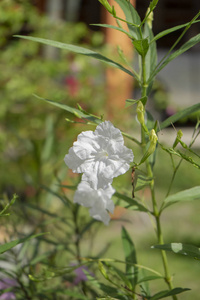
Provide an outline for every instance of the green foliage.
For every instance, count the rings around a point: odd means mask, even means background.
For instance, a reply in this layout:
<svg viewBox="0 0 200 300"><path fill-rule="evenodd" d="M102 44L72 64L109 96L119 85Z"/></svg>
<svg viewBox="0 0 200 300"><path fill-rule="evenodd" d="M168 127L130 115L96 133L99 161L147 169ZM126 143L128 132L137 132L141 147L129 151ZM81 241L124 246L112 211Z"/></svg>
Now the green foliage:
<svg viewBox="0 0 200 300"><path fill-rule="evenodd" d="M152 246L152 248L164 250L171 251L176 254L180 254L188 256L198 260L200 259L200 248L197 247L193 245L189 245L180 243L173 243L169 244L159 245Z"/></svg>
<svg viewBox="0 0 200 300"><path fill-rule="evenodd" d="M197 186L190 189L179 192L173 195L171 195L166 198L165 199L163 203L162 209L164 209L169 206L178 202L183 202L187 201L200 200L200 186Z"/></svg>
<svg viewBox="0 0 200 300"><path fill-rule="evenodd" d="M91 33L84 24L66 24L61 21L57 24L53 24L45 17L40 16L35 8L26 1L3 0L0 4L0 20L2 27L0 39L2 77L0 81L0 88L3 100L0 105L0 118L3 124L0 133L0 141L3 154L1 167L7 171L2 176L2 188L9 189L12 183L22 191L10 217L8 222L2 223L5 227L5 232L11 241L0 245L1 262L11 264L12 270L1 267L2 278L13 278L17 285L8 289L14 291L17 299L59 299L118 299L122 300L139 299L155 300L170 297L175 300L179 294L189 290L189 288L173 287L172 280L168 267L166 251L191 257L200 260L199 247L180 243L165 244L163 236L160 216L165 208L173 204L200 199L200 187L198 186L170 194L174 179L182 162L186 162L200 170L199 155L191 148L199 134L199 120L189 146L181 140L182 134L178 133L173 145L169 147L158 142L156 133L185 117L189 116L200 109L199 103L174 114L159 125L145 108L155 77L171 61L195 45L200 42L200 35L193 37L176 51L172 52L188 29L197 21L200 12L188 23L164 31L154 36L151 26L152 14L159 0L151 0L143 21L129 0L114 0L123 10L125 19L118 17L115 8L106 0L98 0L116 20L118 26L103 24L98 25L122 32L130 38L136 52L138 61L138 70L133 69L120 49L118 53L127 67L103 54L104 50L100 43L95 43L95 33ZM141 114L138 118L141 132L141 140L123 131L123 135L135 143L132 177L132 199L126 189L131 187L130 178L124 184L123 190L114 194L116 204L127 209L149 215L157 236L157 244L151 248L161 249L163 271L159 272L153 268L139 264L140 252L136 253L136 249L131 236L123 225L121 232L121 237L125 260L116 259L114 253L112 259L103 258L110 245L103 241L93 250L97 233L101 225L95 220L89 220L86 210L72 202L73 194L80 180L72 174L66 181L66 170L60 165L67 147L71 145L75 130L80 131L83 125L95 126L102 122L105 93L105 84L101 77L105 71L100 65L94 63L94 59L107 65L118 69L135 78L142 92L138 100L130 99L126 100L126 108L139 102ZM156 184L160 179L156 177L157 153L160 149L170 157L173 170L167 194L159 203L155 191ZM184 30L162 61L157 62L157 40L179 29ZM17 199L15 194L10 202L3 203L0 217L10 216L7 212ZM53 59L49 59L44 54L50 45L61 50L54 52ZM167 285L167 290L157 283L158 279ZM67 122L64 129L60 122L65 118ZM142 243L142 250L146 248L147 237ZM123 28L122 23L128 24L128 31ZM155 281L153 295L150 288ZM33 93L38 96L29 99ZM70 123L77 126L70 127ZM46 103L52 105L42 106Z"/></svg>

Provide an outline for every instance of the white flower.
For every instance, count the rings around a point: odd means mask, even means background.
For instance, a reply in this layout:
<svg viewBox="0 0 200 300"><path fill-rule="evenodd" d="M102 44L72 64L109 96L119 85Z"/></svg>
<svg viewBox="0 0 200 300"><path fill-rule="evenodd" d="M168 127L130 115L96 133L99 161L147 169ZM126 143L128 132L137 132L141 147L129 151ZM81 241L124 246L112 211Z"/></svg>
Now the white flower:
<svg viewBox="0 0 200 300"><path fill-rule="evenodd" d="M114 209L114 204L111 198L115 191L115 190L111 185L109 182L104 188L97 188L96 181L83 174L82 179L82 180L78 186L74 196L74 202L86 207L90 208L90 211L89 209L90 214L93 218L103 222L106 225L108 225L110 220L110 215L109 217L108 211L112 213L113 213Z"/></svg>
<svg viewBox="0 0 200 300"><path fill-rule="evenodd" d="M124 146L124 141L120 130L114 127L111 122L105 121L96 127L96 131L86 131L79 134L77 140L69 150L69 153L65 156L64 160L67 166L75 173L83 173L82 180L78 186L74 196L74 202L89 208L90 215L94 218L101 221L107 226L110 220L109 212L113 213L114 209L114 204L111 198L115 191L111 185L113 180L113 178L125 173L129 169L129 165L133 160L133 155L132 150Z"/></svg>
<svg viewBox="0 0 200 300"><path fill-rule="evenodd" d="M105 121L96 127L96 131L86 131L79 134L77 140L69 150L69 154L65 156L64 160L67 166L72 169L73 173L82 173L95 174L96 178L100 178L103 180L111 180L116 177L128 171L130 162L132 162L134 157L131 149L128 149L124 144L123 137L119 129L115 128L110 121Z"/></svg>

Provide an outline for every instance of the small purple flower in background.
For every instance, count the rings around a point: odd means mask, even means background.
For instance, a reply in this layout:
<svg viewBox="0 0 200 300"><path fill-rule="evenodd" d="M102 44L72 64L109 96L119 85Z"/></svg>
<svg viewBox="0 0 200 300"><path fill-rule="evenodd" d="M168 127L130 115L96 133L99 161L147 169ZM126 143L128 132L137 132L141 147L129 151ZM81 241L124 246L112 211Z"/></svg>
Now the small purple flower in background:
<svg viewBox="0 0 200 300"><path fill-rule="evenodd" d="M76 269L74 271L76 275L76 276L73 282L74 285L78 285L81 281L86 281L88 280L87 276L84 272L84 270L88 272L88 274L89 272L92 277L94 275L88 271L90 270L85 266L81 266Z"/></svg>
<svg viewBox="0 0 200 300"><path fill-rule="evenodd" d="M17 283L15 279L5 278L0 280L0 290L8 289L8 288L17 286ZM7 292L3 293L0 297L0 300L15 300L16 298L15 294L12 292Z"/></svg>

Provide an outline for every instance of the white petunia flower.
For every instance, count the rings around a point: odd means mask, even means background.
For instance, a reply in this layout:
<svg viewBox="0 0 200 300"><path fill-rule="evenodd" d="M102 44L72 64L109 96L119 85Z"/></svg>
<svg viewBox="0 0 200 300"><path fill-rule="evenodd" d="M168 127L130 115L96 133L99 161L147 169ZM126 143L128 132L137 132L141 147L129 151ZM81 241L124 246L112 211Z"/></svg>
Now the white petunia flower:
<svg viewBox="0 0 200 300"><path fill-rule="evenodd" d="M114 204L111 198L115 191L115 190L111 185L109 182L104 188L96 188L96 180L91 180L87 176L83 175L82 180L78 186L74 196L74 202L86 207L90 208L89 213L90 211L90 214L93 218L103 222L106 225L108 225L110 220L110 215L109 217L108 211L112 213L113 213L114 209Z"/></svg>
<svg viewBox="0 0 200 300"><path fill-rule="evenodd" d="M83 173L82 180L78 186L74 196L74 202L89 208L90 215L94 218L103 222L104 222L107 226L110 220L109 212L113 213L114 209L114 204L111 198L115 191L111 185L114 177L116 177L128 171L130 162L132 162L134 157L131 149L128 149L124 144L123 137L119 129L115 128L110 121L105 121L96 127L96 131L86 131L79 134L77 140L69 150L69 153L65 156L64 160L67 166L75 173Z"/></svg>
<svg viewBox="0 0 200 300"><path fill-rule="evenodd" d="M82 173L95 174L96 178L100 178L103 180L112 180L113 178L125 173L128 171L130 162L132 162L134 157L131 149L128 149L124 144L123 137L119 129L115 128L110 121L105 121L96 127L96 131L86 131L79 134L77 140L69 150L69 153L65 156L64 160L67 166L72 169L73 173Z"/></svg>

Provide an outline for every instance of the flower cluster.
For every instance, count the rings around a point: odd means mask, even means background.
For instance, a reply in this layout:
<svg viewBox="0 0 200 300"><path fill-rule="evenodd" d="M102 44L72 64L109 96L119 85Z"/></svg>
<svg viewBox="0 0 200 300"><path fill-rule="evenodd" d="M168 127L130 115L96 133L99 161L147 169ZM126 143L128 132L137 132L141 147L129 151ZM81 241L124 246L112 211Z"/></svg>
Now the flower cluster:
<svg viewBox="0 0 200 300"><path fill-rule="evenodd" d="M129 165L133 160L133 155L132 150L127 148L124 144L123 137L119 129L115 128L110 121L105 121L96 127L96 131L86 131L79 134L77 140L69 150L69 153L65 156L64 160L67 166L75 173L83 173L82 178L74 197L74 202L84 206L90 208L90 215L94 218L103 222L108 225L110 218L108 211L113 213L114 208L114 204L111 199L111 198L115 191L111 184L112 184L113 178L118 176L127 172L130 166Z"/></svg>

